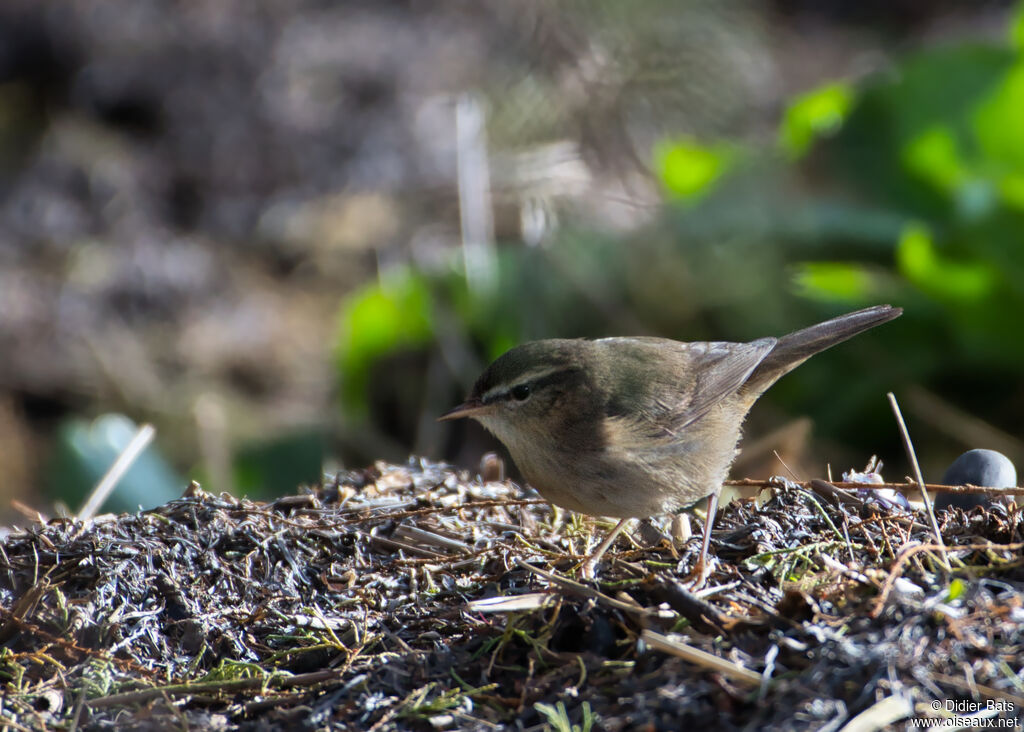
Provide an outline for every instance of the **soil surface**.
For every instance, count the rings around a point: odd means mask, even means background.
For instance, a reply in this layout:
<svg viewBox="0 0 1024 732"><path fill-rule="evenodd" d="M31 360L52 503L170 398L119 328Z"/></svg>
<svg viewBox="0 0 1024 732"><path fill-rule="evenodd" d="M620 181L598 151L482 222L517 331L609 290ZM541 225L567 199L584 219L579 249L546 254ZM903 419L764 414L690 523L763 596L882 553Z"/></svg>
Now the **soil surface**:
<svg viewBox="0 0 1024 732"><path fill-rule="evenodd" d="M79 520L55 519L10 532L0 544L0 634L4 724L19 729L446 729L667 730L714 723L718 729L841 729L860 714L858 729L910 729L911 720L977 713L992 715L992 724L1018 724L1024 705L1024 608L1021 511L1000 505L938 514L945 551L939 548L923 513L898 507L866 493L777 481L756 499L736 500L719 514L713 537L714 569L703 590L689 591L685 581L699 550L700 534L673 543L650 523L620 538L599 567L597 581L580 580L578 566L610 525L565 514L508 482L488 482L441 465L415 461L342 474L310 491L266 504L205 493L195 483L183 497L152 511Z"/></svg>

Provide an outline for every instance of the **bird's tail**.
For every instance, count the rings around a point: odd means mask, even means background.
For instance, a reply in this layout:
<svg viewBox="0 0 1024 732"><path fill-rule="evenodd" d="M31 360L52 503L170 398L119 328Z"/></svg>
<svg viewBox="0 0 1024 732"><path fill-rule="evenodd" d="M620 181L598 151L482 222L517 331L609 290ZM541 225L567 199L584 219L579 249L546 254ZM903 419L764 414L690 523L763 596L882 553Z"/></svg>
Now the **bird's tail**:
<svg viewBox="0 0 1024 732"><path fill-rule="evenodd" d="M745 391L760 394L782 376L798 366L813 355L869 329L899 317L903 312L901 308L884 305L879 305L840 316L779 338L776 347L763 359L745 383Z"/></svg>

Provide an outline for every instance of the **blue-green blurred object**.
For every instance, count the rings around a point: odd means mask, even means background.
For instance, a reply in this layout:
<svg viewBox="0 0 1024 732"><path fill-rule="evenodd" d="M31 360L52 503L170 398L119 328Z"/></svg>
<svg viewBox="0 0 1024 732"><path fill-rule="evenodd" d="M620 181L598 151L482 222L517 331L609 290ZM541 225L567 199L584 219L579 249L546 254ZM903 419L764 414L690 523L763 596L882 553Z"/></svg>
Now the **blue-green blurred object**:
<svg viewBox="0 0 1024 732"><path fill-rule="evenodd" d="M76 511L134 436L139 426L122 414L105 414L90 422L82 419L69 419L59 428L57 447L50 474L51 495L56 499L65 502L72 511ZM156 507L181 496L186 484L170 467L154 445L150 445L136 459L100 510L101 513L114 512L129 512Z"/></svg>

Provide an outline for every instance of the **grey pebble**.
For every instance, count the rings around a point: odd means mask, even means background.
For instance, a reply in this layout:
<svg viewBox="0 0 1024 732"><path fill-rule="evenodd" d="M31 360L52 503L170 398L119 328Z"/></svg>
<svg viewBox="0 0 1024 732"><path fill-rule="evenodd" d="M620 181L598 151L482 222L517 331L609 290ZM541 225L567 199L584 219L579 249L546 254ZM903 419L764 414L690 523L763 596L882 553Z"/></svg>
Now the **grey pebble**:
<svg viewBox="0 0 1024 732"><path fill-rule="evenodd" d="M1017 476L1015 467L1011 460L999 452L987 449L974 449L961 454L947 469L942 480L942 484L956 486L969 484L995 488L1009 488L1017 486ZM953 506L966 510L981 505L986 505L991 501L991 497L983 494L960 495L947 493L942 493L935 496L934 504L936 511Z"/></svg>

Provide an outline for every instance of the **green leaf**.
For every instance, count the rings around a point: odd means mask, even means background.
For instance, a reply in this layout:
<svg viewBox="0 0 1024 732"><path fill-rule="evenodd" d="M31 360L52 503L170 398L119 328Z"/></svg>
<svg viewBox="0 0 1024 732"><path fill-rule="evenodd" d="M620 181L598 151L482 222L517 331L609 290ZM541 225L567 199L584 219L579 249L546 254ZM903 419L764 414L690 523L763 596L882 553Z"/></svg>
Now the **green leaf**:
<svg viewBox="0 0 1024 732"><path fill-rule="evenodd" d="M839 130L849 113L855 99L855 92L851 86L843 82L834 82L798 96L785 111L780 128L779 141L784 151L795 159L806 153L816 138L830 135Z"/></svg>
<svg viewBox="0 0 1024 732"><path fill-rule="evenodd" d="M896 251L897 264L902 275L922 291L941 301L956 303L977 302L987 297L994 289L996 277L991 265L985 261L967 262L956 262L940 256L935 247L931 232L922 224L910 224L905 229L898 243Z"/></svg>
<svg viewBox="0 0 1024 732"><path fill-rule="evenodd" d="M957 141L950 127L946 125L936 125L929 128L907 143L902 150L903 166L918 178L952 199L959 218L964 221L977 221L991 214L999 203L998 198L1004 187L994 185L988 175L993 167L985 161L979 161L972 167L963 161ZM1014 193L1011 183L1006 192L1012 197Z"/></svg>
<svg viewBox="0 0 1024 732"><path fill-rule="evenodd" d="M961 159L955 137L951 129L945 125L935 125L920 133L903 147L901 156L904 166L912 173L945 193L952 194L968 177L964 164Z"/></svg>
<svg viewBox="0 0 1024 732"><path fill-rule="evenodd" d="M919 282L924 281L934 273L936 266L934 249L931 234L926 227L918 224L911 224L906 227L899 240L896 253L898 266L902 274L909 280Z"/></svg>
<svg viewBox="0 0 1024 732"><path fill-rule="evenodd" d="M799 294L810 299L831 302L864 302L876 288L875 279L863 264L849 262L805 262L797 265L794 277L794 285Z"/></svg>
<svg viewBox="0 0 1024 732"><path fill-rule="evenodd" d="M656 145L654 152L655 166L661 181L669 192L682 199L695 199L707 193L728 169L734 156L733 151L723 144L712 147L702 146L688 139L680 139L671 142L664 141Z"/></svg>
<svg viewBox="0 0 1024 732"><path fill-rule="evenodd" d="M1017 4L1010 21L1010 39L1013 46L1020 51L1024 52L1024 1Z"/></svg>
<svg viewBox="0 0 1024 732"><path fill-rule="evenodd" d="M430 290L424 278L415 272L404 270L393 274L355 293L342 304L336 349L343 404L358 414L364 413L367 405L366 394L372 365L378 358L402 348L419 346L429 340L433 333Z"/></svg>
<svg viewBox="0 0 1024 732"><path fill-rule="evenodd" d="M1004 176L998 183L998 190L1003 201L1009 206L1017 209L1024 210L1024 173L1020 174L1012 174Z"/></svg>
<svg viewBox="0 0 1024 732"><path fill-rule="evenodd" d="M951 582L947 591L946 602L954 601L963 596L967 589L967 585L961 578L954 578Z"/></svg>
<svg viewBox="0 0 1024 732"><path fill-rule="evenodd" d="M1020 61L1008 71L998 85L976 105L972 119L974 132L984 157L1000 171L1024 172L1024 135L1020 134L1024 127L1024 61Z"/></svg>

